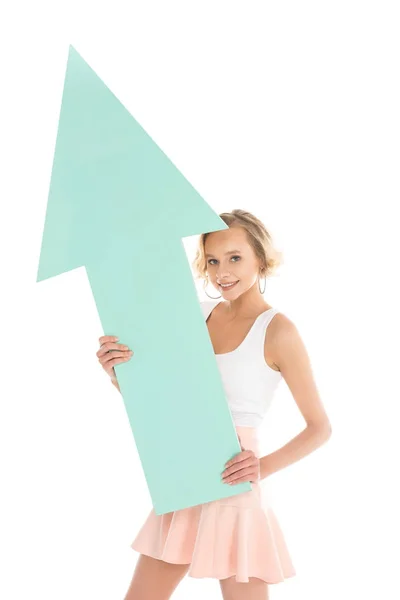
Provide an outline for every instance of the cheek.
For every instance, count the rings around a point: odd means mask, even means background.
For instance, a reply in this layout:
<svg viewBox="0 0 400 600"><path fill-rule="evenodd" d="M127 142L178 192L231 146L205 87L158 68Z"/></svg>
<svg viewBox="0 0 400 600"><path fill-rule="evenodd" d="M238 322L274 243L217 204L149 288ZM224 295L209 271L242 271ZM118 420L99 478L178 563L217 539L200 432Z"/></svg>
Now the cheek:
<svg viewBox="0 0 400 600"><path fill-rule="evenodd" d="M249 273L251 276L251 269L250 272L248 266L241 261L240 263L236 263L235 266L234 271L238 278L244 279L245 278L249 279Z"/></svg>
<svg viewBox="0 0 400 600"><path fill-rule="evenodd" d="M242 266L236 270L235 273L239 279L243 282L244 282L250 286L256 282L257 280L257 274L253 269L243 266Z"/></svg>

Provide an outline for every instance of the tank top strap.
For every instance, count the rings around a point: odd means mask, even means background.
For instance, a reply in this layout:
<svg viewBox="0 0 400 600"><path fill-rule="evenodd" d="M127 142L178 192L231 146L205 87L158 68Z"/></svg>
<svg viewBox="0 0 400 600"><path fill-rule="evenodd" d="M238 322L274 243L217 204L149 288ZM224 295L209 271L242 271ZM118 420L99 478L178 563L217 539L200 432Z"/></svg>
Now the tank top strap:
<svg viewBox="0 0 400 600"><path fill-rule="evenodd" d="M221 300L222 299L209 299L211 300L206 300L201 302L200 304L203 315L205 320L207 320L211 313L213 309Z"/></svg>
<svg viewBox="0 0 400 600"><path fill-rule="evenodd" d="M275 315L279 312L279 308L272 308L267 311L261 314L254 324L250 332L250 337L249 341L252 347L254 347L256 354L260 354L263 355L264 345L268 326L271 321Z"/></svg>

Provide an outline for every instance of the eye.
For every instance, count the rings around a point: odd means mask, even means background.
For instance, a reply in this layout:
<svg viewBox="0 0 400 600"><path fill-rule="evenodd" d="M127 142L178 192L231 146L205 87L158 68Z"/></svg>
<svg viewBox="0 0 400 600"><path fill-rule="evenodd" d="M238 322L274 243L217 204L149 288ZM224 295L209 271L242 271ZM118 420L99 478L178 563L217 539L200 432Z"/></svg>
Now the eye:
<svg viewBox="0 0 400 600"><path fill-rule="evenodd" d="M235 255L231 257L231 259L236 258L240 260L242 258L238 255ZM216 259L210 259L206 262L208 262L208 264L213 264L212 261L216 261ZM238 261L233 261L236 262Z"/></svg>

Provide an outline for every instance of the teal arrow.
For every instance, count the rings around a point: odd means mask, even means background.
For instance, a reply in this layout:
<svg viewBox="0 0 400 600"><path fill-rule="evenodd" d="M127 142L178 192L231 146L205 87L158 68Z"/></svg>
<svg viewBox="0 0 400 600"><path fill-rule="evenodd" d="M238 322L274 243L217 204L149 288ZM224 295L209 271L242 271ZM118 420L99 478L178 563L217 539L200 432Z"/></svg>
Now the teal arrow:
<svg viewBox="0 0 400 600"><path fill-rule="evenodd" d="M117 336L135 352L129 363L116 365L116 373L155 512L161 514L252 490L249 482L229 486L220 480L224 465L240 448L182 241L184 237L228 228L72 46L70 45L37 278L38 282L82 266L86 269L104 332Z"/></svg>

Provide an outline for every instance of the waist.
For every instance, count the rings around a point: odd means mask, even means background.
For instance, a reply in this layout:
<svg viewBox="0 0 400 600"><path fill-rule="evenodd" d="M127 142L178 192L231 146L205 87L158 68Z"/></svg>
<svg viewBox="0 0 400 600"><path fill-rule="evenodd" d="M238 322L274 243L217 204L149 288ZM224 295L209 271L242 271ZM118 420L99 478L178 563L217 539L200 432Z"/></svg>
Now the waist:
<svg viewBox="0 0 400 600"><path fill-rule="evenodd" d="M258 429L257 427L243 426L239 425L235 425L236 432L240 438L241 446L246 450L252 450L257 457L261 456L260 455Z"/></svg>
<svg viewBox="0 0 400 600"><path fill-rule="evenodd" d="M231 408L230 412L231 412L232 416L235 426L248 427L257 429L261 425L263 418L262 414L251 412L247 412L237 411Z"/></svg>

